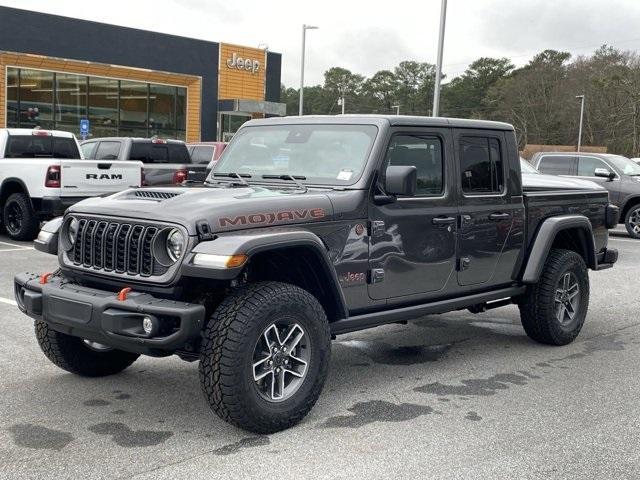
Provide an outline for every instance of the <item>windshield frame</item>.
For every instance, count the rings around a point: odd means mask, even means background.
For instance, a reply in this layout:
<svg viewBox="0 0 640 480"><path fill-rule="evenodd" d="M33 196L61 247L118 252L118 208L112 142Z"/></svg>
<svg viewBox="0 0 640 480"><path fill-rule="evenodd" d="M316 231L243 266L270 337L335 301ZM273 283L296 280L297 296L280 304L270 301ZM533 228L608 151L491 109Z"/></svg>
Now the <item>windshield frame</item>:
<svg viewBox="0 0 640 480"><path fill-rule="evenodd" d="M301 126L314 128L331 127L338 129L342 127L347 129L357 127L364 127L372 129L371 141L365 153L360 171L345 183L338 183L317 181L319 177L310 177L306 175L306 179L297 181L307 187L314 187L338 189L342 190L363 188L360 183L370 171L371 164L377 163L373 160L376 155L378 145L384 135L380 124L365 122L337 122L329 121L323 122L313 121L309 122L274 123L270 124L261 123L243 125L233 137L208 175L206 181L216 183L220 181L225 182L226 178L214 177L214 173L228 173L229 168L224 166L225 161L233 152L234 145L241 136L252 129L274 128L273 129L293 128ZM268 174L294 175L298 178L300 171L293 174L289 172L269 172L251 171L251 178L246 179L249 184L287 186L298 187L291 180L274 178L264 179L261 175Z"/></svg>

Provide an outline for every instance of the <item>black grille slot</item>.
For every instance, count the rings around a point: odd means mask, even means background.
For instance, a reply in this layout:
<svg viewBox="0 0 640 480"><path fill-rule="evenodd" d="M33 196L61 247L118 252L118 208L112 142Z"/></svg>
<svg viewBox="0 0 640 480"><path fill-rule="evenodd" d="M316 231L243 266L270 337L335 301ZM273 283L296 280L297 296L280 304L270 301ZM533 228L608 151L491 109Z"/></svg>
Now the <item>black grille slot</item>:
<svg viewBox="0 0 640 480"><path fill-rule="evenodd" d="M68 252L68 257L75 265L87 268L126 275L138 275L146 277L162 276L169 271L169 267L164 267L154 260L153 245L156 238L166 227L159 227L148 225L121 223L107 220L82 218L78 220L78 234L72 250Z"/></svg>
<svg viewBox="0 0 640 480"><path fill-rule="evenodd" d="M135 190L135 197L144 199L159 200L164 200L172 198L176 196L180 195L180 193L165 192L161 191L145 190Z"/></svg>

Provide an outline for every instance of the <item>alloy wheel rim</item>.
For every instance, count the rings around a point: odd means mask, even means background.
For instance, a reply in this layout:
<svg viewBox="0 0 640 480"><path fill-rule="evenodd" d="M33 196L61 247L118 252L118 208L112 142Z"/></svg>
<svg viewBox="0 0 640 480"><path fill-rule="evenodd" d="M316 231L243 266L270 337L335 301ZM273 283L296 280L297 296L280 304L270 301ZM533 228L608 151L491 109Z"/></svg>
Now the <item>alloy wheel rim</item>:
<svg viewBox="0 0 640 480"><path fill-rule="evenodd" d="M6 227L11 233L15 233L19 231L21 227L23 219L22 211L18 205L14 203L12 203L7 206L7 223Z"/></svg>
<svg viewBox="0 0 640 480"><path fill-rule="evenodd" d="M252 374L254 382L258 392L262 398L270 402L282 402L292 397L302 385L306 377L311 353L311 349L307 334L299 323L291 322L279 322L275 321L265 329L256 343L253 355Z"/></svg>
<svg viewBox="0 0 640 480"><path fill-rule="evenodd" d="M554 301L556 316L559 323L563 326L567 326L575 320L577 315L580 301L580 289L577 277L573 272L566 272L561 277L556 288Z"/></svg>
<svg viewBox="0 0 640 480"><path fill-rule="evenodd" d="M640 235L640 208L633 210L629 217L629 223L635 235Z"/></svg>

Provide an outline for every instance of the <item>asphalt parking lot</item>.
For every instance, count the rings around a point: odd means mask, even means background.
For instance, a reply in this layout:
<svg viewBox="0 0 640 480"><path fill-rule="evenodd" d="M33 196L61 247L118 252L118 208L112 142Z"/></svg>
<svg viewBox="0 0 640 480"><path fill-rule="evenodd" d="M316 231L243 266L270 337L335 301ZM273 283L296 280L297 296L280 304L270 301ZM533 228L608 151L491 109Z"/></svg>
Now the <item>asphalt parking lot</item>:
<svg viewBox="0 0 640 480"><path fill-rule="evenodd" d="M524 335L515 306L475 315L465 312L420 318L406 326L394 325L340 337L334 342L330 376L318 404L300 426L271 436L256 436L231 427L211 413L200 391L196 366L174 358L158 359L142 358L122 374L102 379L82 379L55 368L41 353L33 335L32 322L13 305L13 274L19 270L51 271L56 259L33 250L29 244L0 239L0 479L45 478L278 478L640 478L640 379L636 369L640 363L640 301L637 290L640 243L618 233L609 243L621 252L616 268L591 274L591 306L586 324L577 342L562 348L537 345Z"/></svg>

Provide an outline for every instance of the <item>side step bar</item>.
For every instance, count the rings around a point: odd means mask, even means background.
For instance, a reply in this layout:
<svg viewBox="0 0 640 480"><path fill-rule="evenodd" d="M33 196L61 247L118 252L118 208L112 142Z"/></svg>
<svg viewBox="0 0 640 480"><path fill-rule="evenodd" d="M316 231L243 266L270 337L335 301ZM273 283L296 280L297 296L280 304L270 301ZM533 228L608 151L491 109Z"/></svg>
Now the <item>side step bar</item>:
<svg viewBox="0 0 640 480"><path fill-rule="evenodd" d="M424 304L376 312L354 316L334 322L330 326L332 335L336 335L348 333L391 323L402 322L430 314L438 314L486 304L493 301L507 299L525 293L526 286L505 288L486 293L482 293ZM505 305L512 302L508 301Z"/></svg>

